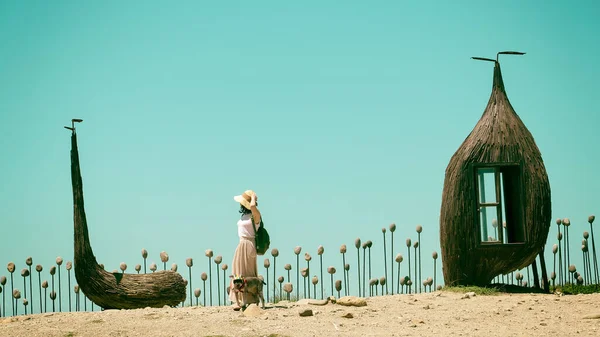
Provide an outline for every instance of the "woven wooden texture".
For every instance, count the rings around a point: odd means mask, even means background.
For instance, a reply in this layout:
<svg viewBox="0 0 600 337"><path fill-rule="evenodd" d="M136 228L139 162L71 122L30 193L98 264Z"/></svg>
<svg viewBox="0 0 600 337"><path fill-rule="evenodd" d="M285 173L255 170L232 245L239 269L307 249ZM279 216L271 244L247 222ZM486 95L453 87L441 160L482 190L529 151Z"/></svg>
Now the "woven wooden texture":
<svg viewBox="0 0 600 337"><path fill-rule="evenodd" d="M499 63L495 62L492 92L486 108L479 121L452 157L446 169L440 217L440 239L445 285L486 285L496 276L529 266L541 251L546 242L551 222L551 194L548 178L541 154L531 134L510 104L505 90ZM481 163L517 163L521 165L522 209L526 242L522 244L481 245L477 221L475 176L473 165Z"/></svg>
<svg viewBox="0 0 600 337"><path fill-rule="evenodd" d="M76 279L81 290L92 302L105 309L130 309L150 307L176 306L186 299L186 286L181 274L171 271L163 271L146 274L112 273L106 271L98 264L91 247L90 243L84 206L83 189L77 144L77 135L73 132L71 142L71 172L73 193L74 215L74 267Z"/></svg>

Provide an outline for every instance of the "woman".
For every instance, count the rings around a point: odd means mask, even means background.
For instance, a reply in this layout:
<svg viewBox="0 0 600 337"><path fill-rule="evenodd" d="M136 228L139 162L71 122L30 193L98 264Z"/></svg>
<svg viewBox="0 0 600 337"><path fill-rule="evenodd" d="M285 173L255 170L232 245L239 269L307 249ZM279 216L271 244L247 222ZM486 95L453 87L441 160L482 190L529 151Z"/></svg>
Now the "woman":
<svg viewBox="0 0 600 337"><path fill-rule="evenodd" d="M239 242L234 255L231 271L233 275L240 275L244 277L254 277L258 276L257 267L257 257L255 245L255 231L260 227L261 215L257 207L257 195L251 190L247 190L242 194L234 197L234 200L240 204L241 219L237 221ZM230 291L229 298L233 302L234 310L240 310L240 308L236 303L235 292ZM254 302L256 299L247 299L243 299L243 302ZM230 280L230 290L234 287ZM241 296L247 296L243 292Z"/></svg>

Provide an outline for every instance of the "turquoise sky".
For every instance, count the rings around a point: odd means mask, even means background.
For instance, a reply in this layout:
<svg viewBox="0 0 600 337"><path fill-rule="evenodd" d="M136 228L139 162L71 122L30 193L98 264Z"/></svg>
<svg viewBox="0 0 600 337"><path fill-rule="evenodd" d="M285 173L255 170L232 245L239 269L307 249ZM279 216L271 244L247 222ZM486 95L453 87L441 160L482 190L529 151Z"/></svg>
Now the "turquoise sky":
<svg viewBox="0 0 600 337"><path fill-rule="evenodd" d="M439 216L445 168L453 154L475 125L488 102L494 65L471 60L470 56L494 57L499 50L521 50L527 55L501 57L504 80L513 107L534 136L545 162L552 189L552 217L572 219L571 245L578 248L588 215L600 212L598 81L600 74L597 58L600 48L600 5L594 1L548 3L544 1L343 1L241 1L219 2L108 1L84 3L64 1L1 1L0 6L0 225L0 264L14 261L21 270L28 255L48 269L57 256L72 260L73 234L69 131L62 129L73 118L82 118L78 133L88 223L94 253L107 270L117 269L121 261L132 267L141 261L141 248L149 250L149 260L160 264L159 253L165 249L187 279L185 258L194 257L193 287L201 286L199 275L208 268L204 250L210 248L229 265L237 243L238 206L231 198L247 189L256 190L273 247L279 248L278 271L288 262L295 266L294 245L313 255L312 275L316 274L318 245L325 246L324 264L341 268L340 244L353 247L354 238L373 241L373 276L383 276L382 229L394 221L398 226L394 251L406 254L405 238L416 239L415 225L422 224L423 277L432 275L431 252L439 249ZM581 263L581 251L573 247L575 263ZM348 261L356 262L356 249L349 249ZM554 243L557 231L553 225L548 241ZM9 275L3 266L0 275ZM351 278L356 278L354 263Z"/></svg>

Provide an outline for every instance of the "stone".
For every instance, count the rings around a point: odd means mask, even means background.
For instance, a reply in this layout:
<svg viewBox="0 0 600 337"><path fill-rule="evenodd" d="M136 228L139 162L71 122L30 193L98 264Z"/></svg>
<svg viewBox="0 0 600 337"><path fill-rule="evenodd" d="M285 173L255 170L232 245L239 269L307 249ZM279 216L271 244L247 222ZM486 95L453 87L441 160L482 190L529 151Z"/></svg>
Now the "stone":
<svg viewBox="0 0 600 337"><path fill-rule="evenodd" d="M354 318L353 314L348 312L349 313L346 313L342 315L341 316L341 317L346 318Z"/></svg>
<svg viewBox="0 0 600 337"><path fill-rule="evenodd" d="M342 297L336 301L336 303L345 306L354 306L359 307L366 306L367 304L366 299L358 297L352 296L344 296L346 297Z"/></svg>
<svg viewBox="0 0 600 337"><path fill-rule="evenodd" d="M464 294L461 298L462 299L471 299L469 298L474 297L476 296L475 292L468 292Z"/></svg>
<svg viewBox="0 0 600 337"><path fill-rule="evenodd" d="M299 316L303 317L312 316L313 316L313 312L312 309L306 308L301 308L299 311Z"/></svg>
<svg viewBox="0 0 600 337"><path fill-rule="evenodd" d="M252 303L243 311L243 315L247 317L257 317L263 314L263 310L254 303Z"/></svg>
<svg viewBox="0 0 600 337"><path fill-rule="evenodd" d="M324 305L328 304L329 300L329 298L323 300L309 299L302 299L296 302L297 305Z"/></svg>
<svg viewBox="0 0 600 337"><path fill-rule="evenodd" d="M600 319L600 313L595 313L597 314L588 315L583 317L583 319Z"/></svg>

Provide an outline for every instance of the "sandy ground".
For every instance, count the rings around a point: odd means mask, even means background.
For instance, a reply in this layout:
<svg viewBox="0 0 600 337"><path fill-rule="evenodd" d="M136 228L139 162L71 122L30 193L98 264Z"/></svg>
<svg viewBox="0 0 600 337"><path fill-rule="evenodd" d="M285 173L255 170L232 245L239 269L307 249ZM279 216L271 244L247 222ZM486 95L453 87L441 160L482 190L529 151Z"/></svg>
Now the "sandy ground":
<svg viewBox="0 0 600 337"><path fill-rule="evenodd" d="M107 310L102 312L50 313L0 319L0 336L222 336L434 336L600 336L600 294L563 296L542 294L505 294L464 298L464 294L443 291L413 295L398 295L367 298L367 305L362 307L350 307L330 303L323 306L282 302L275 305L267 305L266 311L252 306L244 312L235 312L229 307L150 308L134 310ZM298 312L307 308L312 310L313 316L301 317Z"/></svg>

